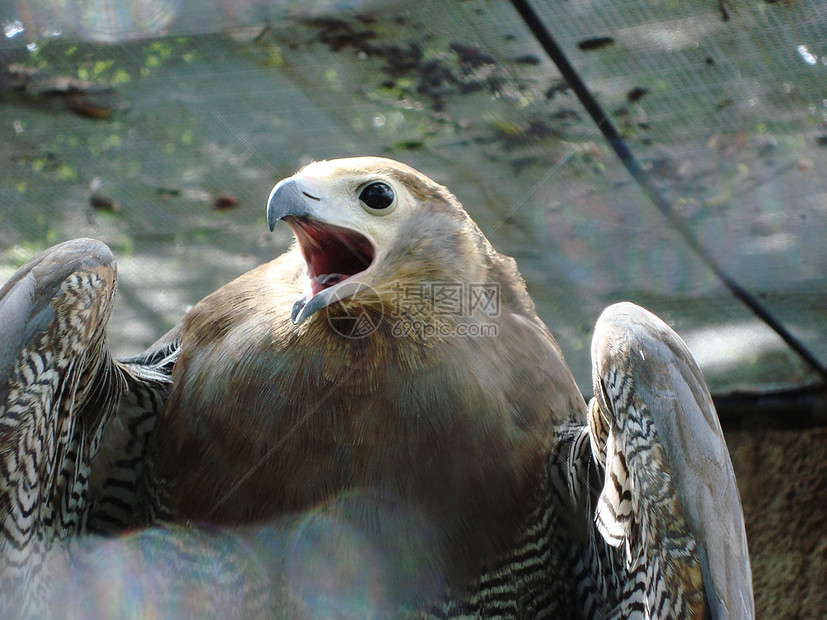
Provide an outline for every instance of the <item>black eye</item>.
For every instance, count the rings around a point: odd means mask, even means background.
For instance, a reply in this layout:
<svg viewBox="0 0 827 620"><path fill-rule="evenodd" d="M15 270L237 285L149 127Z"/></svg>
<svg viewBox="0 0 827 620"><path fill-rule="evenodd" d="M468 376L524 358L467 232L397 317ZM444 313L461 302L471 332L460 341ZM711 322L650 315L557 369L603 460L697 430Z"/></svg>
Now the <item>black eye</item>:
<svg viewBox="0 0 827 620"><path fill-rule="evenodd" d="M375 182L366 186L360 193L359 199L372 210L384 210L391 206L394 202L395 197L393 190L388 184L381 182Z"/></svg>

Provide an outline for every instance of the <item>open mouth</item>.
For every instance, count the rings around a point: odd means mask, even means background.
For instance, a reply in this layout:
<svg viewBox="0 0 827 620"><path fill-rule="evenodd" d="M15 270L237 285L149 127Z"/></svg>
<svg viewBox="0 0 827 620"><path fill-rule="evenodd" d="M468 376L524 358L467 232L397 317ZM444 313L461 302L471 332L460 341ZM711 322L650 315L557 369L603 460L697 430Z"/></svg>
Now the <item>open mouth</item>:
<svg viewBox="0 0 827 620"><path fill-rule="evenodd" d="M296 237L303 257L307 265L307 275L309 279L311 297L367 269L372 263L375 256L373 245L364 235L352 230L327 224L305 217L288 216L284 218Z"/></svg>

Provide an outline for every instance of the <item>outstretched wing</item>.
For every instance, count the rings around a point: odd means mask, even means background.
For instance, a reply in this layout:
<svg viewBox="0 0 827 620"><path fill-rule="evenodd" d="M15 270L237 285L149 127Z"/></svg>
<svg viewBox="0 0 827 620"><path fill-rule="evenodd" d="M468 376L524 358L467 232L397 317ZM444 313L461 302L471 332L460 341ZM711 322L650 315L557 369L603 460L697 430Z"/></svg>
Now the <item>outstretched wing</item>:
<svg viewBox="0 0 827 620"><path fill-rule="evenodd" d="M83 238L54 246L25 264L0 291L0 431L0 579L5 591L20 594L2 597L4 609L19 611L41 599L46 554L56 541L83 530L90 460L98 448L103 429L127 384L112 362L104 341L104 328L110 314L116 286L116 270L112 254L104 244Z"/></svg>
<svg viewBox="0 0 827 620"><path fill-rule="evenodd" d="M111 252L104 244L90 239L78 239L54 246L27 262L0 290L0 496L0 588L3 592L0 612L37 614L48 597L49 573L58 570L64 547L56 543L85 532L89 523L99 521L115 492L136 494L137 480L126 486L112 466L124 463L125 456L142 456L141 444L165 395L170 363L144 357L118 363L112 359L105 341L105 327L111 313L116 289L116 266ZM110 456L94 463L104 437L115 437L112 421L126 392L134 406L126 407L118 422L128 430L103 451Z"/></svg>
<svg viewBox="0 0 827 620"><path fill-rule="evenodd" d="M629 580L617 614L623 618L632 609L645 610L643 617L700 617L706 604L714 619L754 618L752 580L741 503L724 437L709 393L700 370L680 337L656 316L629 302L611 306L599 317L592 345L594 396L589 408L589 434L595 460L605 468L604 486L597 500L596 524L607 544L625 547Z"/></svg>

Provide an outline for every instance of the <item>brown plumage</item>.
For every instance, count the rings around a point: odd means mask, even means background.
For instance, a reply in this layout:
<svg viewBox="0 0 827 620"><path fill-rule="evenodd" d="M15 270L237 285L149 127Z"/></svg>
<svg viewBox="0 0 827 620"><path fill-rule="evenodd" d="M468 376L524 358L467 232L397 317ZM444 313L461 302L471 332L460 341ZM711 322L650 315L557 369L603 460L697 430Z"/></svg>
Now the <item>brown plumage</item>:
<svg viewBox="0 0 827 620"><path fill-rule="evenodd" d="M279 208L301 241L281 257L246 274L202 300L184 318L175 335L181 342L181 354L173 373L173 388L155 435L160 477L167 482L178 518L225 523L261 521L286 512L304 510L354 490L370 489L396 499L436 529L447 569L476 568L512 542L519 521L530 509L556 425L584 415L585 404L551 334L538 318L513 260L497 253L447 189L403 164L376 157L311 164L271 196L271 221ZM364 246L365 257L374 260L345 281L370 286L348 298L350 311L366 311L377 330L360 340L343 336L329 319L345 304L324 307L295 326L290 312L308 284L308 265L321 261L308 234L322 244ZM480 308L444 313L430 295L437 288L455 286L463 294L482 284L499 286L499 312L493 317ZM380 181L395 193L392 207L374 211L358 198L366 186ZM442 336L400 332L400 326L443 324ZM457 337L457 330L493 325L495 336ZM400 291L423 290L419 303L399 303ZM329 245L330 260L346 263Z"/></svg>

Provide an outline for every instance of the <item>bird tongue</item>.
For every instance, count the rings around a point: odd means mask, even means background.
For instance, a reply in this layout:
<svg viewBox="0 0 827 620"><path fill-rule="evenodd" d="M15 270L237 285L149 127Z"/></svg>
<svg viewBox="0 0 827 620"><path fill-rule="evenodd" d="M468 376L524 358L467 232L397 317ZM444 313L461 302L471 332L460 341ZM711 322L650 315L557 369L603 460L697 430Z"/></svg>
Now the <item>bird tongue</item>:
<svg viewBox="0 0 827 620"><path fill-rule="evenodd" d="M341 274L325 274L316 276L316 281L323 286L331 286L336 284L350 276L348 276Z"/></svg>
<svg viewBox="0 0 827 620"><path fill-rule="evenodd" d="M351 276L337 273L333 273L329 274L321 274L314 277L310 275L310 283L311 295L315 295L326 288L333 286L346 279Z"/></svg>

